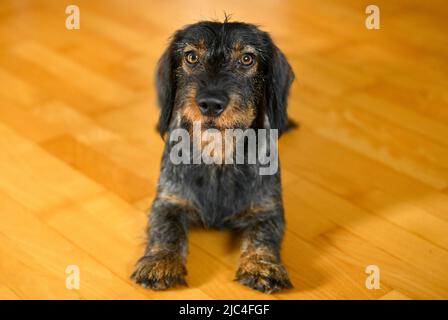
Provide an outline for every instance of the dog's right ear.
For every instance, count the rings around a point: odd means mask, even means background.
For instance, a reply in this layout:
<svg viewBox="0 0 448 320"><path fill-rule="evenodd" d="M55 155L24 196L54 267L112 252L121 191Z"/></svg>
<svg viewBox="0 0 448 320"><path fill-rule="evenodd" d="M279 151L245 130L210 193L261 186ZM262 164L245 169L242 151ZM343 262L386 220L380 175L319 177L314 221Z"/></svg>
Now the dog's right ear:
<svg viewBox="0 0 448 320"><path fill-rule="evenodd" d="M271 127L279 130L279 136L295 124L288 119L287 110L287 102L291 85L294 79L294 73L285 56L275 44L270 39L273 50L272 53L273 54L268 77L266 94L267 92L267 114Z"/></svg>
<svg viewBox="0 0 448 320"><path fill-rule="evenodd" d="M171 44L166 50L158 62L156 78L156 82L158 101L159 106L161 110L159 120L157 127L163 139L163 137L169 127L173 109L176 90L176 84L174 72L174 58L172 55L172 48Z"/></svg>

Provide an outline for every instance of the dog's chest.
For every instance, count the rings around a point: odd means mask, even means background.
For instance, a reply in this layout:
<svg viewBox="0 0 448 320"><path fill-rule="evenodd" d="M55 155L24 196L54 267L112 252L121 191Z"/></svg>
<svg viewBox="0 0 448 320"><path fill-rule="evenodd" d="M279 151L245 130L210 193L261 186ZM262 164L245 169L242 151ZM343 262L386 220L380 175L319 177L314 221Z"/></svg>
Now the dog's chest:
<svg viewBox="0 0 448 320"><path fill-rule="evenodd" d="M188 179L184 179L184 188L192 199L191 200L198 205L200 217L203 223L210 227L225 227L229 217L240 212L261 197L261 193L263 189L263 179L257 172L257 167L248 165L226 166L204 165L199 167L187 169L187 173Z"/></svg>

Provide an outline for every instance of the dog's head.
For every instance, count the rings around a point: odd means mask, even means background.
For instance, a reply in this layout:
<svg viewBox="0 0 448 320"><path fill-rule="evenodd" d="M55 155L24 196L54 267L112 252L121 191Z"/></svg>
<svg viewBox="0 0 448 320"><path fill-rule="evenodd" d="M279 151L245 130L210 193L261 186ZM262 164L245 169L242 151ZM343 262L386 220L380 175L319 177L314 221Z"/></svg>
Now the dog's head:
<svg viewBox="0 0 448 320"><path fill-rule="evenodd" d="M250 24L235 22L206 22L190 25L176 32L168 48L160 59L157 74L157 86L159 103L161 108L159 128L162 137L174 122L190 125L193 121L200 121L204 126L222 129L232 128L267 127L278 129L280 135L287 127L287 99L291 83L294 77L292 70L285 57L275 45L269 35Z"/></svg>

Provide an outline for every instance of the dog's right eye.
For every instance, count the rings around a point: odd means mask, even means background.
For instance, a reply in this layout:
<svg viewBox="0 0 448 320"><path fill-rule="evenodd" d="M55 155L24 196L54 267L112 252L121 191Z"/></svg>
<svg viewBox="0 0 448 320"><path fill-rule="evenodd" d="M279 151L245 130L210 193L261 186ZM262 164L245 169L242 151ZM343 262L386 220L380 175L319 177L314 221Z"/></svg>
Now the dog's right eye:
<svg viewBox="0 0 448 320"><path fill-rule="evenodd" d="M194 51L190 51L185 54L185 59L188 64L193 65L199 62L199 58L198 54Z"/></svg>

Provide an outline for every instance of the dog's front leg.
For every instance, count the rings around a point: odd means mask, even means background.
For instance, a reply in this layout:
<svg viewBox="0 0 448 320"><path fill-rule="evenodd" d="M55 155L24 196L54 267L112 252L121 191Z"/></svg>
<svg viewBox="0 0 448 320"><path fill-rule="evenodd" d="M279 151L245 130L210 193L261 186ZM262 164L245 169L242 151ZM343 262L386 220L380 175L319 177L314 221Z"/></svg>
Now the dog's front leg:
<svg viewBox="0 0 448 320"><path fill-rule="evenodd" d="M144 256L140 258L131 277L136 282L147 288L155 290L164 290L179 285L186 285L185 277L187 273L185 265L187 250L187 227L186 214L187 208L182 202L174 201L175 197L168 198L159 195L153 203L150 219L150 223L148 229L148 242Z"/></svg>
<svg viewBox="0 0 448 320"><path fill-rule="evenodd" d="M256 222L246 229L243 235L242 254L241 254L239 267L236 276L236 280L242 284L265 293L270 293L279 291L285 289L291 288L292 286L285 268L282 264L280 258L280 248L283 237L284 229L284 222L282 216L275 216L266 220Z"/></svg>

